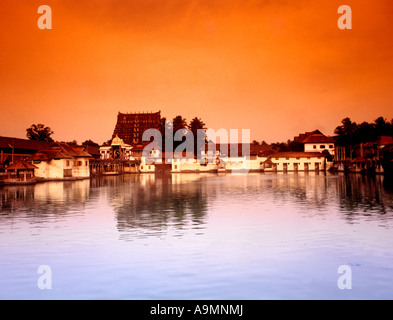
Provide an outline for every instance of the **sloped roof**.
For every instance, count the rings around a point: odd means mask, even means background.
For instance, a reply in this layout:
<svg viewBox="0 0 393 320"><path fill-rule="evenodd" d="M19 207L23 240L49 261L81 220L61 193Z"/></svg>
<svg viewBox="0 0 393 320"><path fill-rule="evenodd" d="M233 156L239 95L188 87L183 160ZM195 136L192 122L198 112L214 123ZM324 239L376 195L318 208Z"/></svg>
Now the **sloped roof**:
<svg viewBox="0 0 393 320"><path fill-rule="evenodd" d="M386 145L393 144L393 137L389 136L381 136L379 139L379 144L382 145Z"/></svg>
<svg viewBox="0 0 393 320"><path fill-rule="evenodd" d="M299 140L300 143L335 143L335 141L333 138L325 136L326 135L320 134L313 134Z"/></svg>
<svg viewBox="0 0 393 320"><path fill-rule="evenodd" d="M38 167L26 161L22 160L19 161L7 167L7 170L26 170L26 169L30 170L34 169L38 169Z"/></svg>
<svg viewBox="0 0 393 320"><path fill-rule="evenodd" d="M9 137L0 136L0 148L4 149L5 148L10 148L14 147L14 149L19 149L36 151L48 149L54 142L39 141L24 139Z"/></svg>
<svg viewBox="0 0 393 320"><path fill-rule="evenodd" d="M357 163L362 163L366 161L367 160L363 157L358 157L354 159L350 162Z"/></svg>
<svg viewBox="0 0 393 320"><path fill-rule="evenodd" d="M55 159L72 159L82 157L92 157L91 154L85 151L85 146L76 146L61 142L55 142L48 150L39 151L30 157L29 160L45 161Z"/></svg>
<svg viewBox="0 0 393 320"><path fill-rule="evenodd" d="M299 142L307 137L311 135L318 134L322 134L322 132L317 129L315 130L310 132L306 132L301 134L298 135L300 136L295 137L294 140L295 142Z"/></svg>
<svg viewBox="0 0 393 320"><path fill-rule="evenodd" d="M271 158L299 158L318 157L325 157L325 155L321 153L317 152L278 152L271 155Z"/></svg>
<svg viewBox="0 0 393 320"><path fill-rule="evenodd" d="M216 144L212 142L205 144L205 151L209 151L209 147L214 150L226 153L230 155L234 155L236 154L240 156L244 153L246 154L248 153L251 155L269 155L275 152L271 145L261 145L245 143L226 143Z"/></svg>

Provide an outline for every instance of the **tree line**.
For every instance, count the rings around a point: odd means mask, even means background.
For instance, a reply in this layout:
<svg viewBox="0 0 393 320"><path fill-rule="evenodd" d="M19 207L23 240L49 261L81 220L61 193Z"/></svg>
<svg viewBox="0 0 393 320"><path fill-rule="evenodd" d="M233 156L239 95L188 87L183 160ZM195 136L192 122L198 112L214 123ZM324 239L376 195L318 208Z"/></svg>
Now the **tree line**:
<svg viewBox="0 0 393 320"><path fill-rule="evenodd" d="M374 121L374 123L363 122L359 124L355 122L351 121L349 117L343 119L340 126L335 129L336 140L339 145L346 146L370 142L376 142L380 136L393 136L393 118L390 122L385 118L381 116Z"/></svg>
<svg viewBox="0 0 393 320"><path fill-rule="evenodd" d="M347 146L370 142L376 142L380 136L393 136L393 118L390 122L385 118L381 116L376 119L373 123L363 122L359 124L352 121L348 116L341 121L341 125L337 126L334 132L334 137L338 145ZM158 129L161 134L163 147L165 150L165 141L172 139L174 149L182 143L185 139L186 132L191 132L194 137L195 154L198 147L196 142L198 130L202 130L206 131L206 126L201 118L195 117L188 123L184 116L178 115L168 122L166 117L162 118ZM31 140L46 141L53 142L52 136L54 133L51 128L41 124L34 124L26 129L27 133L27 137ZM289 140L286 142L278 142L270 144L274 149L281 152L296 151L303 151L303 145L297 141L293 140ZM99 147L99 144L89 139L82 143L82 145ZM180 129L184 132L182 141L177 141L173 138ZM268 145L265 141L259 142L255 139L253 143L259 145ZM78 141L75 140L66 142L75 146ZM173 137L167 137L168 132L173 131ZM111 139L103 143L110 146Z"/></svg>
<svg viewBox="0 0 393 320"><path fill-rule="evenodd" d="M382 136L393 136L393 118L390 122L385 118L381 116L371 123L365 122L365 121L359 124L352 121L348 116L341 121L341 125L337 126L334 132L335 136L332 137L336 140L337 145L344 146L348 146L370 142L375 142ZM271 144L273 148L280 152L286 152L290 151L299 152L304 150L303 144L300 143L294 140L289 140L286 142L277 142ZM267 144L265 141L259 142L255 140L252 142L260 145Z"/></svg>
<svg viewBox="0 0 393 320"><path fill-rule="evenodd" d="M169 122L166 117L162 117L160 125L158 129L161 134L163 146L163 150L165 147L165 140L168 141L167 139L173 139L173 147L175 148L181 144L185 139L187 132L191 132L194 136L195 142L197 141L197 134L199 129L204 131L207 129L205 124L201 118L195 117L188 123L185 117L178 115ZM53 142L52 134L54 134L53 130L49 127L42 124L34 124L27 128L26 131L27 138L31 140ZM82 145L99 147L101 145L89 139L82 143ZM182 141L176 141L174 138L176 134L179 130L184 132ZM75 140L71 141L67 141L68 144L72 145L76 145L79 143ZM103 145L110 145L113 139L109 139L109 140L103 143ZM167 137L169 131L173 131L173 137ZM195 144L194 144L196 149L196 143Z"/></svg>

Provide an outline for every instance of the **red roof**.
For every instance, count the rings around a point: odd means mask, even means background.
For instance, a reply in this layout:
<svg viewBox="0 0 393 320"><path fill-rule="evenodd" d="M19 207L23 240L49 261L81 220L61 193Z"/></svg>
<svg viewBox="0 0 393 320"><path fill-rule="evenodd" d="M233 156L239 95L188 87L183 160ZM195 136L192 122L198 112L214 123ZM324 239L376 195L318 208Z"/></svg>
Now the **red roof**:
<svg viewBox="0 0 393 320"><path fill-rule="evenodd" d="M379 144L382 145L386 145L393 144L393 137L389 136L381 136L379 140Z"/></svg>
<svg viewBox="0 0 393 320"><path fill-rule="evenodd" d="M323 134L318 130L318 129L311 132L309 132L303 133L298 136L294 138L295 143L296 141L299 142L307 137L311 135L318 134Z"/></svg>
<svg viewBox="0 0 393 320"><path fill-rule="evenodd" d="M241 156L243 153L253 155L267 156L274 153L273 147L270 145L264 144L266 145L261 145L245 143L234 143L230 144L226 143L218 144L211 143L207 143L205 146L205 151L209 151L209 148L226 154L233 155L237 155Z"/></svg>
<svg viewBox="0 0 393 320"><path fill-rule="evenodd" d="M29 160L45 161L55 159L72 159L82 157L92 157L91 154L85 151L85 146L76 146L61 142L55 142L48 150L39 151L29 158Z"/></svg>
<svg viewBox="0 0 393 320"><path fill-rule="evenodd" d="M24 170L28 169L29 170L33 169L37 169L39 168L26 161L21 160L7 167L7 170Z"/></svg>
<svg viewBox="0 0 393 320"><path fill-rule="evenodd" d="M278 152L271 155L271 158L304 158L319 157L317 158L325 157L325 155L321 153L317 152Z"/></svg>
<svg viewBox="0 0 393 320"><path fill-rule="evenodd" d="M300 143L335 143L335 141L333 138L325 136L326 135L320 134L313 134L299 140Z"/></svg>
<svg viewBox="0 0 393 320"><path fill-rule="evenodd" d="M44 150L48 148L52 145L53 145L53 142L40 141L24 139L10 137L6 137L0 136L0 149L8 149L13 147L15 149L31 150L34 152L40 150Z"/></svg>

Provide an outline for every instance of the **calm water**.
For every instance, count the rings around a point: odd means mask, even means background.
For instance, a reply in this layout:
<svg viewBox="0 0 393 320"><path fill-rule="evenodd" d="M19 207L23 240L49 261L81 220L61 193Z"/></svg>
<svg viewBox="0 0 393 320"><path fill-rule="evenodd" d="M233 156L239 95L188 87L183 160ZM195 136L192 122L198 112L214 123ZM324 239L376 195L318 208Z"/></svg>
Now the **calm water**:
<svg viewBox="0 0 393 320"><path fill-rule="evenodd" d="M310 174L270 175L259 174L241 175L175 175L169 176L131 175L72 182L52 182L29 186L0 188L0 299L393 299L393 191L382 177L373 178L316 175ZM340 290L337 283L341 275L337 272L340 265L350 266L352 273L352 290ZM36 272L42 264L51 268L52 289L39 289L37 282L42 275Z"/></svg>

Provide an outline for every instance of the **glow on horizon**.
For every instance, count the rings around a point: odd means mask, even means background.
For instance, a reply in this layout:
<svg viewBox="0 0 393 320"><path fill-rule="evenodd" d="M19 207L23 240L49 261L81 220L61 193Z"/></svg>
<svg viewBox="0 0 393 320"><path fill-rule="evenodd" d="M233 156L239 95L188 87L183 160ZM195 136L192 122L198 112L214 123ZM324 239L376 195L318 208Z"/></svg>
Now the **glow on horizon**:
<svg viewBox="0 0 393 320"><path fill-rule="evenodd" d="M161 111L169 120L179 114L189 121L197 115L212 129L251 129L251 139L273 142L290 139L302 132L318 129L330 136L343 118L348 116L355 121L373 121L380 116L393 119L393 30L391 26L393 2L389 0L366 1L358 0L347 1L353 12L353 30L340 30L337 26L337 10L343 1L267 1L175 0L157 1L153 0L103 1L50 0L45 3L53 10L53 30L39 30L37 9L42 3L24 0L19 1L3 0L0 4L2 12L0 40L3 45L0 54L0 104L1 108L0 135L25 138L25 129L34 123L43 123L54 130L54 140L79 141L89 139L101 143L111 138L116 121L117 112Z"/></svg>

